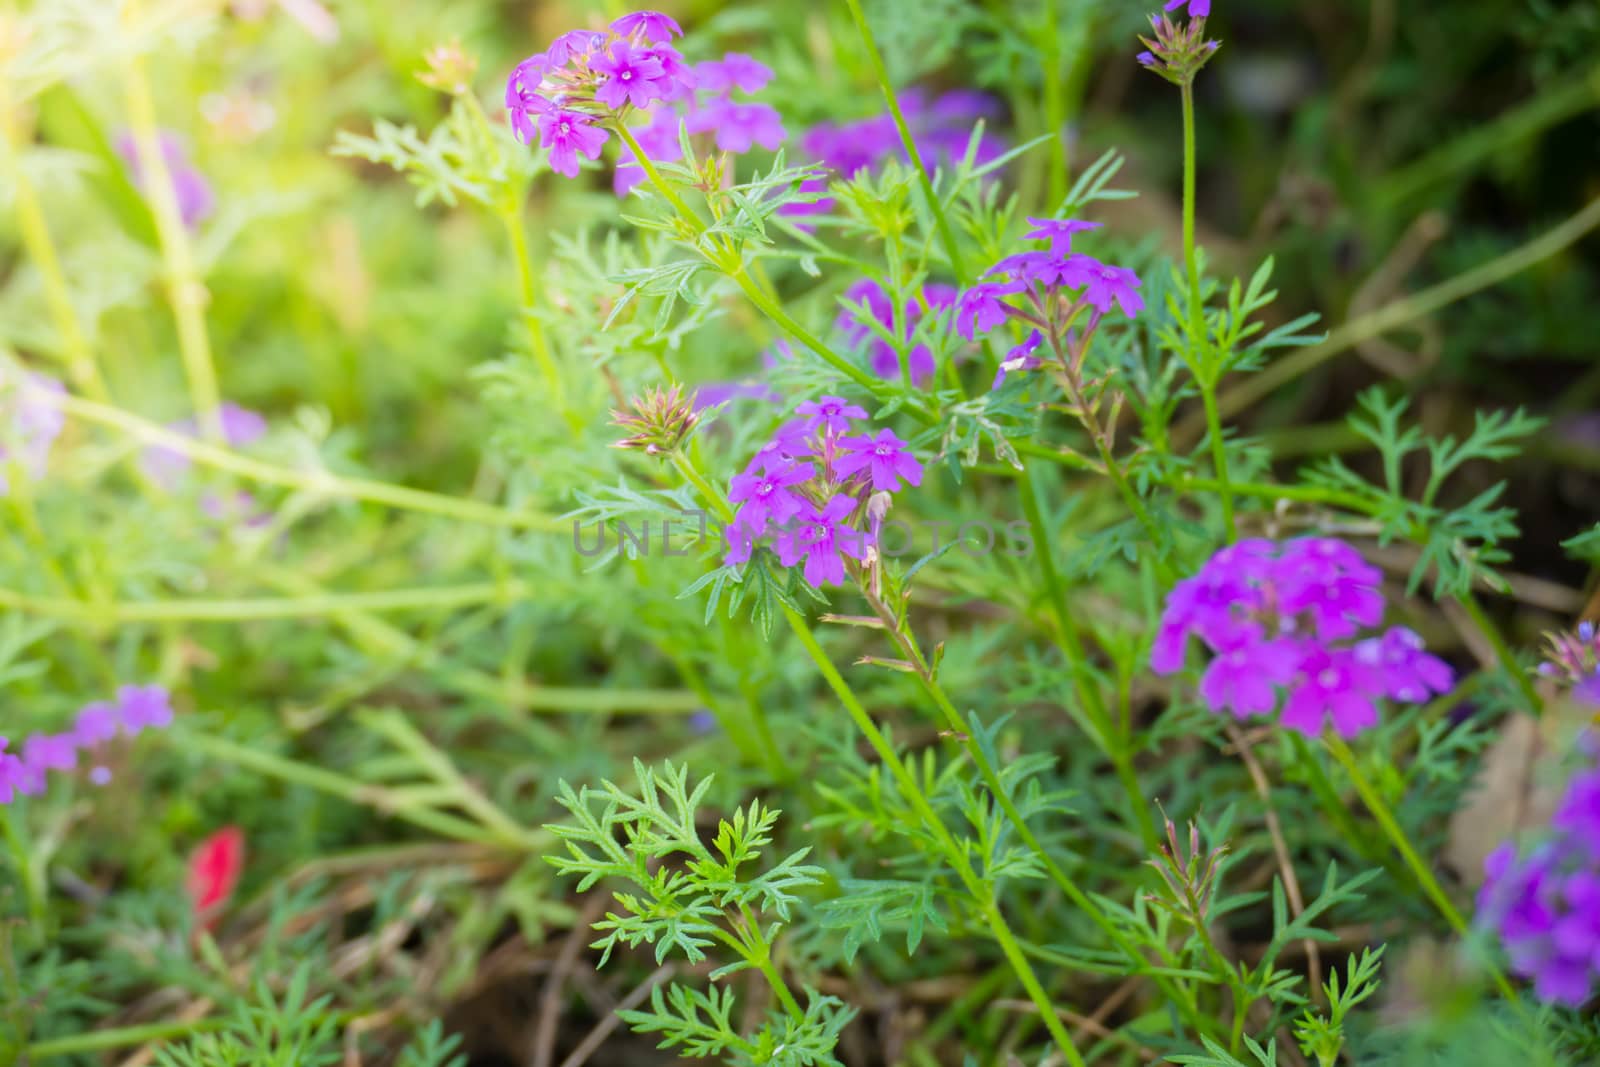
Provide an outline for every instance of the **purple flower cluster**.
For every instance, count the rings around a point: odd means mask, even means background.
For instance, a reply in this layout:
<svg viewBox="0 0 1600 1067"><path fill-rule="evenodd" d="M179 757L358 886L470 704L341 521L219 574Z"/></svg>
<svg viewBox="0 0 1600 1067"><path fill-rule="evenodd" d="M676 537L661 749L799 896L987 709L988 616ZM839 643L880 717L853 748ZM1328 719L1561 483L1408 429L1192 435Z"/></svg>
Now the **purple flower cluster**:
<svg viewBox="0 0 1600 1067"><path fill-rule="evenodd" d="M691 69L670 42L683 31L671 17L648 11L629 14L614 21L606 31L573 30L557 38L545 52L528 57L517 66L508 79L505 101L514 133L525 145L537 139L548 152L551 169L568 177L577 176L580 156L596 160L610 135L597 121L618 121L629 108L643 108L691 92L695 81Z"/></svg>
<svg viewBox="0 0 1600 1067"><path fill-rule="evenodd" d="M920 297L909 300L900 308L882 285L870 279L862 279L845 291L844 299L859 306L883 332L909 340L924 314L948 310L956 304L957 291L950 286L934 282L923 287ZM895 349L854 310L848 308L840 312L836 325L856 346L868 345L872 370L882 378L897 379L902 375L902 359ZM905 354L911 381L918 386L926 385L935 371L934 357L926 344L917 344Z"/></svg>
<svg viewBox="0 0 1600 1067"><path fill-rule="evenodd" d="M746 54L728 53L722 59L703 62L691 67L693 89L685 89L649 108L650 122L634 131L637 142L651 161L668 162L682 160L680 125L692 136L706 136L718 151L736 154L747 152L757 145L772 152L782 145L787 135L777 110L764 103L735 100L734 91L750 95L764 88L773 77L771 69ZM644 171L630 149L623 149L614 178L614 188L621 197L645 179Z"/></svg>
<svg viewBox="0 0 1600 1067"><path fill-rule="evenodd" d="M1477 898L1477 924L1498 934L1514 973L1532 980L1539 998L1578 1008L1590 998L1600 971L1600 768L1589 768L1571 778L1552 822L1553 835L1523 858L1509 841L1486 858L1486 879ZM1587 753L1594 756L1592 738Z"/></svg>
<svg viewBox="0 0 1600 1067"><path fill-rule="evenodd" d="M965 158L972 132L979 119L993 120L1000 112L995 98L973 90L952 90L932 99L922 90L914 88L899 94L898 99L919 155L927 167L948 166ZM799 141L803 154L845 180L875 168L889 158L909 159L891 115L886 112L873 117L846 123L825 122L809 128ZM1006 141L985 131L976 147L975 162L981 166L1006 152ZM836 203L825 196L811 203L786 205L783 215L826 215ZM826 193L830 175L808 179L801 188L809 193Z"/></svg>
<svg viewBox="0 0 1600 1067"><path fill-rule="evenodd" d="M14 462L28 479L36 480L43 475L54 443L64 427L65 417L59 402L65 391L61 384L54 379L27 371L0 365L0 497L9 492L6 469Z"/></svg>
<svg viewBox="0 0 1600 1067"><path fill-rule="evenodd" d="M1591 704L1600 705L1600 636L1594 623L1586 620L1580 623L1573 634L1547 634L1547 659L1537 668L1541 676L1566 684L1579 699Z"/></svg>
<svg viewBox="0 0 1600 1067"><path fill-rule="evenodd" d="M1380 623L1384 612L1380 575L1354 548L1336 539L1311 537L1279 543L1260 539L1245 540L1218 551L1195 575L1178 583L1168 596L1153 647L1151 665L1157 674L1170 675L1183 668L1190 637L1197 637L1214 653L1200 681L1200 695L1213 710L1243 718L1270 714L1282 704L1277 720L1285 727L1316 737L1328 722L1346 738L1378 723L1378 699L1418 703L1451 689L1454 680L1451 667L1425 651L1421 639L1409 629L1397 626L1377 636L1360 636Z"/></svg>
<svg viewBox="0 0 1600 1067"><path fill-rule="evenodd" d="M870 494L898 492L904 485L919 486L924 469L903 440L886 428L874 434L853 433L854 421L866 418L866 410L839 397L826 396L797 405L796 418L784 423L758 451L744 471L732 479L729 497L739 508L726 533L728 551L723 562L733 566L748 561L758 545L768 540L784 567L804 564L804 579L814 587L845 582L844 557L865 560L873 538L858 526Z"/></svg>
<svg viewBox="0 0 1600 1067"><path fill-rule="evenodd" d="M77 770L81 756L90 766L88 777L96 785L105 785L110 779L110 771L101 760L108 747L119 735L129 739L148 729L166 728L174 720L169 694L163 687L153 686L121 686L114 703L96 702L83 707L69 730L59 733L35 733L24 740L19 750L8 750L8 740L0 736L0 804L10 804L17 795L34 796L44 792L48 772L67 773Z"/></svg>
<svg viewBox="0 0 1600 1067"><path fill-rule="evenodd" d="M159 149L172 183L181 219L185 226L192 229L212 214L215 207L215 197L207 180L191 163L180 139L170 132L162 131L159 135ZM115 141L115 150L128 167L134 184L142 188L145 180L137 143L132 134L124 131Z"/></svg>

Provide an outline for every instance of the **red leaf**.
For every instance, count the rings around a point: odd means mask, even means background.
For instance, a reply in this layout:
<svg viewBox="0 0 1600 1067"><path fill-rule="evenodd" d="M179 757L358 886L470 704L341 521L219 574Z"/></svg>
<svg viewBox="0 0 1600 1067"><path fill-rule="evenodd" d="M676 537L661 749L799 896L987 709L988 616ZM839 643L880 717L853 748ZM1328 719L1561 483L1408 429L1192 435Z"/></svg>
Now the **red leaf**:
<svg viewBox="0 0 1600 1067"><path fill-rule="evenodd" d="M209 929L236 889L245 861L245 839L242 830L235 826L226 826L204 839L191 855L188 864L186 888L197 918Z"/></svg>

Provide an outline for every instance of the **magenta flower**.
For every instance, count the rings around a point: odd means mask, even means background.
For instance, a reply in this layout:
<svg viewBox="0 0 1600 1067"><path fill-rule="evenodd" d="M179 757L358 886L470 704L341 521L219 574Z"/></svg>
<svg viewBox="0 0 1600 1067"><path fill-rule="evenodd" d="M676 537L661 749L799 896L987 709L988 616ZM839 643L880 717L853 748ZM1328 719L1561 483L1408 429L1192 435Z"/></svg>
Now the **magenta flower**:
<svg viewBox="0 0 1600 1067"><path fill-rule="evenodd" d="M1102 314L1109 313L1114 302L1121 307L1124 314L1131 318L1144 308L1144 303L1137 290L1141 283L1136 273L1130 269L1111 266L1084 254L1074 254L1064 264L1063 283L1072 288L1084 288L1083 299Z"/></svg>
<svg viewBox="0 0 1600 1067"><path fill-rule="evenodd" d="M1100 228L1101 223L1075 219L1034 218L1030 216L1026 220L1035 227L1025 235L1025 239L1049 241L1051 255L1064 257L1071 253L1071 241L1074 234Z"/></svg>
<svg viewBox="0 0 1600 1067"><path fill-rule="evenodd" d="M781 425L771 439L758 450L746 469L746 473L765 470L772 470L813 454L809 439L813 424L808 421L795 419Z"/></svg>
<svg viewBox="0 0 1600 1067"><path fill-rule="evenodd" d="M984 277L1005 276L1015 282L1048 286L1060 286L1067 276L1067 262L1051 253L1028 251L1005 257L984 273Z"/></svg>
<svg viewBox="0 0 1600 1067"><path fill-rule="evenodd" d="M809 401L799 404L796 409L797 414L808 417L804 425L807 433L823 426L829 434L842 434L850 429L849 418L866 418L867 414L864 409L837 396L824 396L818 401Z"/></svg>
<svg viewBox="0 0 1600 1067"><path fill-rule="evenodd" d="M603 146L609 138L608 132L593 125L592 118L577 112L563 110L541 114L538 118L542 145L547 149L552 170L568 177L576 177L579 171L578 155L582 155L592 160L598 158Z"/></svg>
<svg viewBox="0 0 1600 1067"><path fill-rule="evenodd" d="M98 786L109 781L109 772L99 759L100 753L120 735L130 739L147 729L166 728L174 717L167 691L159 686L123 686L118 691L116 704L92 703L82 708L69 731L58 733L39 732L23 740L20 752L10 751L5 738L0 738L0 804L10 803L16 795L33 796L44 792L49 774L76 772L84 754L92 757L88 778Z"/></svg>
<svg viewBox="0 0 1600 1067"><path fill-rule="evenodd" d="M1211 7L1211 0L1168 0L1164 7L1165 11L1170 12L1186 7L1189 15L1195 18L1204 18L1209 16Z"/></svg>
<svg viewBox="0 0 1600 1067"><path fill-rule="evenodd" d="M787 567L804 561L804 579L816 589L828 584L843 584L846 577L843 555L859 560L866 556L866 535L845 525L845 521L857 502L849 496L836 495L821 509L808 506L788 528L780 531L774 546L782 564Z"/></svg>
<svg viewBox="0 0 1600 1067"><path fill-rule="evenodd" d="M589 66L605 76L595 91L595 99L610 108L619 109L626 103L641 108L665 96L665 71L661 59L647 51L635 51L627 40L614 42L610 50L590 59Z"/></svg>
<svg viewBox="0 0 1600 1067"><path fill-rule="evenodd" d="M538 92L545 73L551 65L546 55L540 54L527 58L516 67L508 78L505 96L505 106L509 112L511 125L515 135L521 144L532 144L536 138L538 117L551 111L554 105Z"/></svg>
<svg viewBox="0 0 1600 1067"><path fill-rule="evenodd" d="M722 59L702 62L695 67L696 89L714 93L726 93L736 88L744 93L755 93L764 88L772 79L773 73L770 68L746 54L729 52Z"/></svg>
<svg viewBox="0 0 1600 1067"><path fill-rule="evenodd" d="M842 437L839 443L843 452L833 463L833 470L836 475L847 478L864 471L869 474L871 487L874 491L883 490L894 492L901 489L901 479L913 486L920 486L924 468L907 449L906 443L888 429L882 429L876 436L860 435Z"/></svg>
<svg viewBox="0 0 1600 1067"><path fill-rule="evenodd" d="M960 295L956 307L955 321L957 332L968 341L974 340L975 333L986 333L1004 323L1008 317L1009 308L1001 298L1023 291L1023 285L1019 282L981 283L966 290Z"/></svg>
<svg viewBox="0 0 1600 1067"><path fill-rule="evenodd" d="M723 152L745 153L757 144L771 152L782 146L787 135L778 112L768 105L760 103L736 103L723 98L711 101L689 114L686 119L690 133L714 133L716 147Z"/></svg>
<svg viewBox="0 0 1600 1067"><path fill-rule="evenodd" d="M1194 576L1178 583L1169 594L1152 646L1151 667L1158 674L1173 674L1182 668L1189 639L1196 636L1215 654L1202 679L1200 695L1212 709L1241 716L1271 713L1281 697L1280 725L1316 736L1327 723L1345 737L1378 723L1377 700L1382 698L1417 703L1449 690L1455 680L1449 666L1426 652L1416 634L1401 627L1351 645L1337 644L1380 622L1382 616L1381 575L1350 546L1327 538L1304 538L1280 544L1258 539L1242 541L1217 552Z"/></svg>
<svg viewBox="0 0 1600 1067"><path fill-rule="evenodd" d="M170 697L166 689L157 685L141 686L123 686L118 689L116 705L123 731L131 737L147 729L168 727L173 720L173 711L170 704Z"/></svg>
<svg viewBox="0 0 1600 1067"><path fill-rule="evenodd" d="M608 39L608 34L599 31L580 29L569 31L557 37L541 58L537 56L532 58L545 60L545 68L557 68L564 67L574 58L586 59L602 51Z"/></svg>
<svg viewBox="0 0 1600 1067"><path fill-rule="evenodd" d="M1309 643L1300 645L1302 656L1297 666L1298 674L1286 700L1279 719L1281 725L1312 737L1319 736L1329 722L1340 736L1348 738L1379 723L1374 698L1379 691L1369 672L1348 649L1332 649Z"/></svg>
<svg viewBox="0 0 1600 1067"><path fill-rule="evenodd" d="M724 528L724 538L726 549L723 559L724 564L728 566L740 565L751 559L756 543L757 535L748 524L737 520Z"/></svg>
<svg viewBox="0 0 1600 1067"><path fill-rule="evenodd" d="M1025 340L1009 350L1004 360L1000 363L990 388L997 389L1001 386L1009 373L1033 370L1041 366L1042 362L1035 354L1044 341L1042 334L1037 330L1033 330Z"/></svg>
<svg viewBox="0 0 1600 1067"><path fill-rule="evenodd" d="M772 386L759 382L712 382L697 387L692 399L694 410L701 411L739 399L757 399L774 403L781 402L782 396Z"/></svg>
<svg viewBox="0 0 1600 1067"><path fill-rule="evenodd" d="M1486 878L1478 897L1476 923L1497 933L1514 973L1533 981L1536 994L1545 1001L1579 1008L1591 998L1600 975L1600 840L1600 770L1588 766L1571 777L1552 824L1549 837L1524 858L1509 841L1485 860Z"/></svg>
<svg viewBox="0 0 1600 1067"><path fill-rule="evenodd" d="M618 34L626 36L638 36L651 43L664 44L670 42L673 38L682 36L683 31L677 22L665 14L652 11L639 11L622 16L611 23L610 29Z"/></svg>
<svg viewBox="0 0 1600 1067"><path fill-rule="evenodd" d="M740 506L734 521L746 528L753 537L763 535L770 523L782 525L799 514L808 506L804 498L793 491L793 487L809 481L815 475L815 468L809 464L796 464L785 467L775 465L761 474L745 473L733 477L728 498Z"/></svg>

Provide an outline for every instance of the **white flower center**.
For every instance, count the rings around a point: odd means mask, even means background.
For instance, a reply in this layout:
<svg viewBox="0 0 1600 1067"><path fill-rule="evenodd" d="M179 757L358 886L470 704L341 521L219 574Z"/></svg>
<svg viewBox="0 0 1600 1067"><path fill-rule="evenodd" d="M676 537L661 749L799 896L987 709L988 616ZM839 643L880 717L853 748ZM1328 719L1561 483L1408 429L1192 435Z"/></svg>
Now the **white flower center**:
<svg viewBox="0 0 1600 1067"><path fill-rule="evenodd" d="M1341 676L1340 672L1332 668L1326 668L1318 674L1317 679L1319 686L1329 689L1333 688L1339 684L1341 680Z"/></svg>
<svg viewBox="0 0 1600 1067"><path fill-rule="evenodd" d="M892 455L894 450L891 446L885 445L880 445L875 448L875 455L882 457L887 457Z"/></svg>

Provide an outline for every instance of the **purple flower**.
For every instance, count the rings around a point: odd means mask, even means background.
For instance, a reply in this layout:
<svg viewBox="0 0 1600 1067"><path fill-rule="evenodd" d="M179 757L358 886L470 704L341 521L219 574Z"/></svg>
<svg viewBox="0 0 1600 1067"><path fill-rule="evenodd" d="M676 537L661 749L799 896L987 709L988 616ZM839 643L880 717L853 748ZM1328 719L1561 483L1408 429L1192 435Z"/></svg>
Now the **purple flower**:
<svg viewBox="0 0 1600 1067"><path fill-rule="evenodd" d="M864 418L868 415L864 409L837 396L824 396L818 401L803 402L796 407L797 414L808 417L804 425L807 433L823 426L830 434L842 434L850 429L849 418Z"/></svg>
<svg viewBox="0 0 1600 1067"><path fill-rule="evenodd" d="M1168 0L1164 7L1165 11L1170 12L1186 7L1190 16L1196 18L1204 18L1209 16L1211 7L1211 0Z"/></svg>
<svg viewBox="0 0 1600 1067"><path fill-rule="evenodd" d="M1552 821L1552 825L1582 845L1595 860L1600 860L1600 770L1573 776Z"/></svg>
<svg viewBox="0 0 1600 1067"><path fill-rule="evenodd" d="M1198 692L1213 710L1229 709L1238 718L1270 714L1278 703L1279 689L1291 681L1300 667L1303 654L1298 644L1288 638L1256 642L1245 641L1216 655L1202 675Z"/></svg>
<svg viewBox="0 0 1600 1067"><path fill-rule="evenodd" d="M663 83L666 72L661 59L652 52L641 50L636 52L628 41L622 40L614 43L609 50L589 59L589 66L605 76L595 92L595 99L610 108L619 109L626 103L640 108L664 96L667 88Z"/></svg>
<svg viewBox="0 0 1600 1067"><path fill-rule="evenodd" d="M1027 220L1034 228L1025 235L1026 239L1049 241L1051 255L1064 257L1071 253L1071 241L1074 234L1100 228L1101 223L1072 219L1035 218L1030 216Z"/></svg>
<svg viewBox="0 0 1600 1067"><path fill-rule="evenodd" d="M787 135L778 112L768 105L760 103L736 103L726 99L717 99L690 113L687 120L690 133L714 133L717 148L724 152L743 153L758 145L770 151L775 150L783 144Z"/></svg>
<svg viewBox="0 0 1600 1067"><path fill-rule="evenodd" d="M109 741L116 736L119 724L118 710L112 705L101 701L84 706L74 723L73 733L78 745L85 747L93 747Z"/></svg>
<svg viewBox="0 0 1600 1067"><path fill-rule="evenodd" d="M1026 340L1009 350L1005 359L1001 361L991 387L996 390L1001 386L1009 373L1036 369L1043 364L1035 354L1045 339L1038 330L1032 330Z"/></svg>
<svg viewBox="0 0 1600 1067"><path fill-rule="evenodd" d="M209 184L201 173L192 166L181 140L170 131L160 131L158 135L159 150L172 185L181 220L186 227L192 229L211 214L215 207L215 197ZM129 168L133 182L142 189L145 183L144 166L137 141L132 134L125 132L117 138L114 148Z"/></svg>
<svg viewBox="0 0 1600 1067"><path fill-rule="evenodd" d="M1141 283L1136 273L1130 269L1107 265L1092 257L1082 254L1073 254L1063 265L1062 283L1072 288L1084 288L1083 299L1103 315L1110 312L1113 303L1120 306L1124 314L1131 318L1144 308L1144 303L1137 290Z"/></svg>
<svg viewBox="0 0 1600 1067"><path fill-rule="evenodd" d="M813 427L809 421L795 419L782 424L767 443L758 449L746 469L746 473L773 469L777 466L786 466L798 459L814 455L809 438Z"/></svg>
<svg viewBox="0 0 1600 1067"><path fill-rule="evenodd" d="M576 177L579 172L578 154L582 155L592 160L598 158L603 146L609 138L609 132L594 126L591 117L573 111L561 110L541 114L538 119L542 146L547 149L552 170L568 177Z"/></svg>
<svg viewBox="0 0 1600 1067"><path fill-rule="evenodd" d="M1215 654L1201 679L1200 695L1212 709L1242 716L1271 713L1283 696L1278 722L1285 727L1316 736L1328 723L1346 737L1377 723L1379 697L1416 703L1449 690L1455 678L1447 664L1426 652L1418 635L1400 626L1352 645L1338 644L1377 624L1382 616L1381 574L1348 545L1328 538L1303 538L1280 544L1260 539L1245 540L1218 551L1195 575L1176 584L1169 595L1152 645L1151 668L1158 674L1173 674L1183 667L1189 639L1196 636Z"/></svg>
<svg viewBox="0 0 1600 1067"><path fill-rule="evenodd" d="M1016 282L1052 286L1062 285L1069 275L1067 262L1051 253L1029 251L1006 256L985 272L985 277L1006 276Z"/></svg>
<svg viewBox="0 0 1600 1067"><path fill-rule="evenodd" d="M815 475L815 468L809 464L795 464L787 467L774 465L761 474L745 473L733 477L728 499L740 505L735 521L747 528L752 536L762 536L770 523L784 524L808 507L804 498L793 491L793 487L810 480Z"/></svg>
<svg viewBox="0 0 1600 1067"><path fill-rule="evenodd" d="M640 11L625 15L612 22L610 28L616 33L626 36L637 35L647 41L663 45L676 37L681 37L683 32L678 23L667 15L652 11Z"/></svg>
<svg viewBox="0 0 1600 1067"><path fill-rule="evenodd" d="M532 144L537 135L536 118L554 109L552 103L538 92L545 73L552 65L547 55L539 54L526 59L516 67L508 78L505 97L505 106L509 112L511 124L516 137L522 144ZM565 55L560 62L553 65L562 65L565 61ZM556 46L552 46L553 54Z"/></svg>
<svg viewBox="0 0 1600 1067"><path fill-rule="evenodd" d="M225 443L232 448L244 447L260 439L267 432L267 422L260 414L229 402L223 402L217 413ZM148 477L169 490L176 487L192 466L192 460L179 450L156 444L145 449L140 458L140 466ZM188 418L167 424L167 429L191 438L199 436L199 424L196 418Z"/></svg>
<svg viewBox="0 0 1600 1067"><path fill-rule="evenodd" d="M1320 735L1326 722L1330 722L1339 735L1348 738L1378 723L1378 714L1373 699L1378 691L1371 674L1348 649L1331 649L1308 643L1300 646L1303 653L1298 669L1299 673L1279 717L1279 724L1312 737Z"/></svg>
<svg viewBox="0 0 1600 1067"><path fill-rule="evenodd" d="M146 729L168 727L174 718L167 689L157 685L143 686L124 686L119 688L117 694L117 711L120 718L123 731L130 736L134 736Z"/></svg>
<svg viewBox="0 0 1600 1067"><path fill-rule="evenodd" d="M866 535L843 524L857 502L847 495L836 495L821 509L808 506L789 527L780 532L774 545L783 566L793 566L804 560L804 579L816 589L828 584L842 584L846 577L842 555L861 560L866 554Z"/></svg>
<svg viewBox="0 0 1600 1067"><path fill-rule="evenodd" d="M75 769L78 761L78 752L75 735L69 733L59 734L35 734L26 739L22 752L22 758L24 762L41 771L67 772Z"/></svg>
<svg viewBox="0 0 1600 1067"><path fill-rule="evenodd" d="M1447 693L1454 686L1454 673L1448 664L1426 652L1421 637L1409 629L1395 626L1380 638L1361 641L1355 648L1357 659L1378 673L1384 694L1391 699L1412 703L1426 702L1433 694Z"/></svg>
<svg viewBox="0 0 1600 1067"><path fill-rule="evenodd" d="M772 79L773 73L771 69L748 55L730 52L721 59L702 62L695 67L697 89L708 92L725 93L735 88L746 93L755 93L764 88Z"/></svg>
<svg viewBox="0 0 1600 1067"><path fill-rule="evenodd" d="M718 382L700 385L692 398L695 411L705 410L738 399L758 399L770 402L781 402L782 397L774 388L764 383L756 382Z"/></svg>
<svg viewBox="0 0 1600 1067"><path fill-rule="evenodd" d="M753 552L757 535L747 523L736 520L732 523L727 525L724 531L724 540L727 547L723 560L725 565L732 566L743 564L749 560Z"/></svg>
<svg viewBox="0 0 1600 1067"><path fill-rule="evenodd" d="M957 332L968 341L974 340L975 333L986 333L1005 322L1008 316L1008 307L1001 298L1023 291L1023 285L1018 282L1001 283L981 283L964 291L958 299L955 320Z"/></svg>
<svg viewBox="0 0 1600 1067"><path fill-rule="evenodd" d="M862 435L842 437L839 443L844 453L833 462L834 474L847 478L863 471L869 472L872 490L898 491L901 487L901 479L913 486L919 486L924 468L906 448L906 444L889 429L883 429L875 436Z"/></svg>

